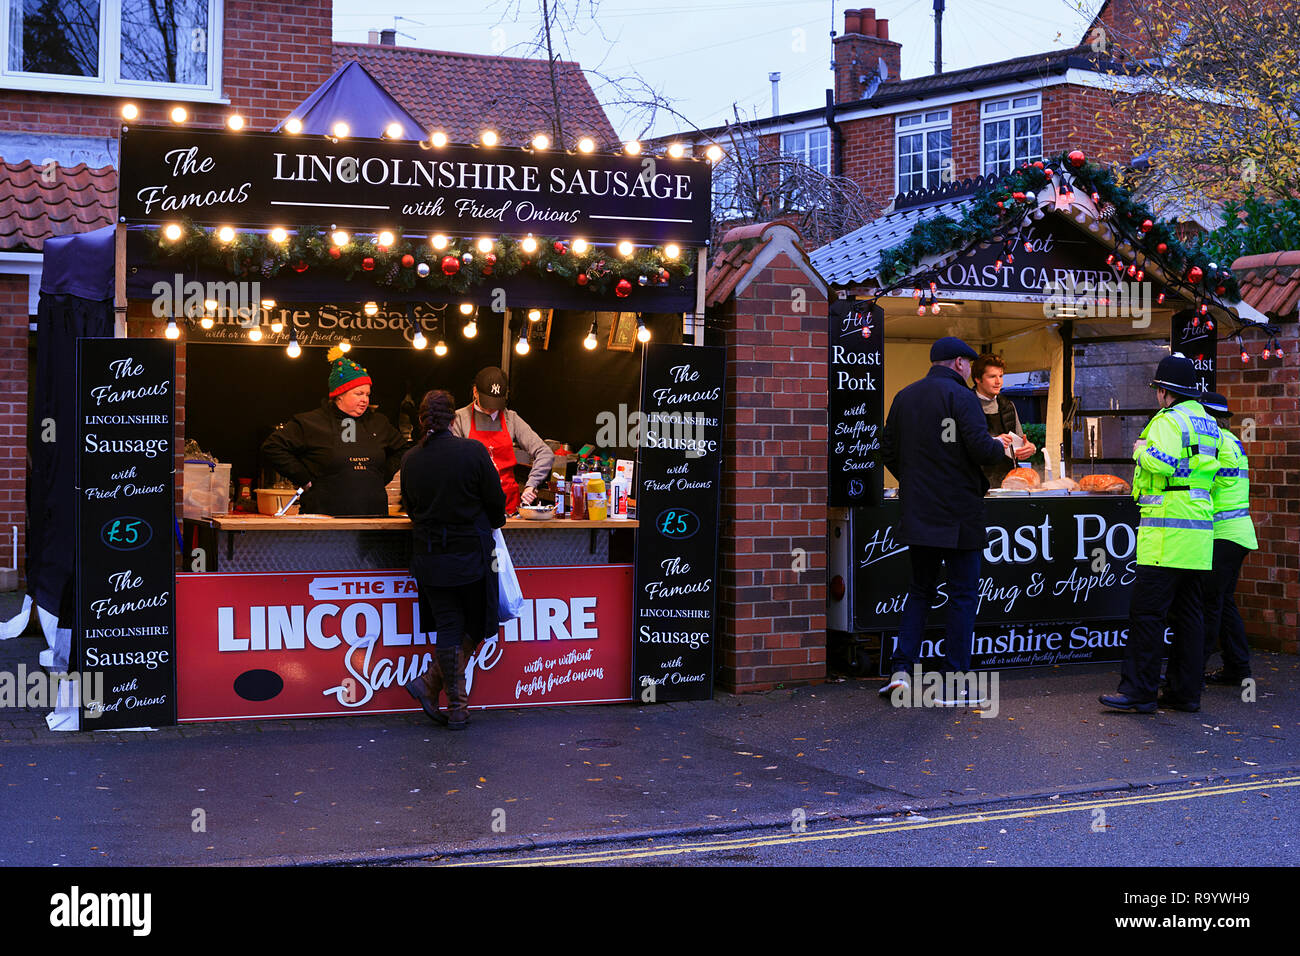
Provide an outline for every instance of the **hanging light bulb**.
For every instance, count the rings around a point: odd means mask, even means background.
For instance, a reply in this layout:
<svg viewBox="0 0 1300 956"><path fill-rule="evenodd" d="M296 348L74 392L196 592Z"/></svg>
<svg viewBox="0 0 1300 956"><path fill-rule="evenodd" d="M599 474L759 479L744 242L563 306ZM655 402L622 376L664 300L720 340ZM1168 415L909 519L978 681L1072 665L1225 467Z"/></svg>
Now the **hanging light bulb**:
<svg viewBox="0 0 1300 956"><path fill-rule="evenodd" d="M332 128L332 132L335 137L340 139L345 138L350 134L350 126L346 122L339 121L334 124Z"/></svg>
<svg viewBox="0 0 1300 956"><path fill-rule="evenodd" d="M490 238L485 237L478 240L476 246L479 252L485 254L492 253L494 246L494 241Z"/></svg>
<svg viewBox="0 0 1300 956"><path fill-rule="evenodd" d="M136 119L139 115L138 107L133 103L125 103L121 108L121 115L123 119L130 121Z"/></svg>
<svg viewBox="0 0 1300 956"><path fill-rule="evenodd" d="M261 340L263 336L260 326L254 326L249 331L248 337L252 341L256 342Z"/></svg>
<svg viewBox="0 0 1300 956"><path fill-rule="evenodd" d="M482 144L487 147L491 147L496 146L499 141L498 135L495 131L489 130L485 130L481 135L480 139Z"/></svg>
<svg viewBox="0 0 1300 956"><path fill-rule="evenodd" d="M617 248L618 253L625 257L629 257L634 253L635 249L634 245L629 240L623 240L618 243Z"/></svg>
<svg viewBox="0 0 1300 956"><path fill-rule="evenodd" d="M671 260L676 260L680 254L680 247L675 243L668 243L664 248L664 253L665 257Z"/></svg>
<svg viewBox="0 0 1300 956"><path fill-rule="evenodd" d="M275 307L276 301L270 298L265 298L260 300L260 305L263 310L269 310Z"/></svg>
<svg viewBox="0 0 1300 956"><path fill-rule="evenodd" d="M209 315L204 315L200 320L200 326L205 330L209 330L213 328L214 324L213 318Z"/></svg>
<svg viewBox="0 0 1300 956"><path fill-rule="evenodd" d="M597 331L597 323L594 318L589 331L583 342L584 347L588 350L592 350L596 349L598 342L596 335Z"/></svg>
<svg viewBox="0 0 1300 956"><path fill-rule="evenodd" d="M595 147L595 141L590 137L586 137L584 136L577 141L577 149L583 153L590 153L594 151Z"/></svg>
<svg viewBox="0 0 1300 956"><path fill-rule="evenodd" d="M670 157L675 159L679 159L683 157L685 153L685 147L680 143L671 143L667 149L667 152Z"/></svg>
<svg viewBox="0 0 1300 956"><path fill-rule="evenodd" d="M439 234L435 234L430 239L431 244L434 249L440 251L446 249L448 245L448 239L445 235Z"/></svg>
<svg viewBox="0 0 1300 956"><path fill-rule="evenodd" d="M338 348L345 353L351 350L351 344L349 339L345 338L338 342Z"/></svg>
<svg viewBox="0 0 1300 956"><path fill-rule="evenodd" d="M585 239L579 238L575 238L570 245L571 251L576 255L581 255L586 253L589 248L589 244Z"/></svg>
<svg viewBox="0 0 1300 956"><path fill-rule="evenodd" d="M517 354L522 355L526 355L530 350L530 346L528 340L528 325L521 326L519 337L515 347Z"/></svg>
<svg viewBox="0 0 1300 956"><path fill-rule="evenodd" d="M940 313L940 305L937 301L933 301L931 307L931 313L936 315Z"/></svg>
<svg viewBox="0 0 1300 956"><path fill-rule="evenodd" d="M283 322L277 319L272 321L271 326L271 331L275 334L280 334L283 330Z"/></svg>
<svg viewBox="0 0 1300 956"><path fill-rule="evenodd" d="M166 338L174 340L179 338L180 333L174 318L170 318L165 331Z"/></svg>
<svg viewBox="0 0 1300 956"><path fill-rule="evenodd" d="M918 287L914 287L912 297L915 299L919 300L923 291Z"/></svg>
<svg viewBox="0 0 1300 956"><path fill-rule="evenodd" d="M525 253L532 254L537 250L538 246L536 239L532 235L528 235L520 243L521 248Z"/></svg>
<svg viewBox="0 0 1300 956"><path fill-rule="evenodd" d="M286 121L283 128L287 133L294 134L300 133L302 129L302 122L297 118L291 118Z"/></svg>
<svg viewBox="0 0 1300 956"><path fill-rule="evenodd" d="M641 143L635 139L624 144L624 149L627 154L631 156L635 156L640 154L642 149Z"/></svg>
<svg viewBox="0 0 1300 956"><path fill-rule="evenodd" d="M227 125L230 130L235 131L241 131L245 124L245 119L239 114L235 113L229 115L227 119Z"/></svg>
<svg viewBox="0 0 1300 956"><path fill-rule="evenodd" d="M463 327L463 335L467 338L474 338L477 334L477 327L476 322L471 318Z"/></svg>
<svg viewBox="0 0 1300 956"><path fill-rule="evenodd" d="M281 227L273 227L268 234L272 242L279 244L286 242L288 237L287 231Z"/></svg>
<svg viewBox="0 0 1300 956"><path fill-rule="evenodd" d="M400 123L392 122L385 127L385 135L391 139L399 139L404 131Z"/></svg>
<svg viewBox="0 0 1300 956"><path fill-rule="evenodd" d="M170 111L170 117L175 124L182 124L188 119L188 114L184 107L176 106Z"/></svg>
<svg viewBox="0 0 1300 956"><path fill-rule="evenodd" d="M345 230L335 230L331 235L331 240L334 245L341 248L347 245L350 240L350 236Z"/></svg>
<svg viewBox="0 0 1300 956"><path fill-rule="evenodd" d="M714 163L719 162L723 157L723 150L718 144L712 144L705 150L705 155L708 160Z"/></svg>
<svg viewBox="0 0 1300 956"><path fill-rule="evenodd" d="M372 301L367 301L363 306L363 311L365 315L370 316L376 315L378 311L378 306L376 302Z"/></svg>
<svg viewBox="0 0 1300 956"><path fill-rule="evenodd" d="M431 133L430 138L431 145L436 148L441 148L446 146L448 142L448 139L445 133L441 131L435 131Z"/></svg>
<svg viewBox="0 0 1300 956"><path fill-rule="evenodd" d="M437 356L441 357L446 355L448 351L448 347L444 339L440 339L436 344L434 348L434 352Z"/></svg>
<svg viewBox="0 0 1300 956"><path fill-rule="evenodd" d="M472 315L476 308L470 303L462 303L459 307L460 312L465 315Z"/></svg>
<svg viewBox="0 0 1300 956"><path fill-rule="evenodd" d="M923 302L917 309L918 316L924 316L926 311L926 307Z"/></svg>
<svg viewBox="0 0 1300 956"><path fill-rule="evenodd" d="M638 313L637 320L637 338L641 343L645 343L651 341L651 335L650 331L646 325L642 316Z"/></svg>
<svg viewBox="0 0 1300 956"><path fill-rule="evenodd" d="M427 345L427 340L422 331L417 329L412 338L412 344L415 349L420 350L424 349Z"/></svg>
<svg viewBox="0 0 1300 956"><path fill-rule="evenodd" d="M300 356L301 352L300 346L295 337L289 343L286 348L286 352L289 357L295 359Z"/></svg>
<svg viewBox="0 0 1300 956"><path fill-rule="evenodd" d="M377 245L381 247L389 247L395 242L395 236L391 231L385 230L379 233L377 237Z"/></svg>
<svg viewBox="0 0 1300 956"><path fill-rule="evenodd" d="M1263 359L1267 360L1271 357L1271 353L1270 349L1266 346L1261 354Z"/></svg>
<svg viewBox="0 0 1300 956"><path fill-rule="evenodd" d="M534 149L539 151L543 151L548 149L550 145L550 140L548 136L544 134L538 134L532 139L531 143Z"/></svg>
<svg viewBox="0 0 1300 956"><path fill-rule="evenodd" d="M165 226L163 230L164 237L170 241L177 241L182 237L183 231L180 224L172 223Z"/></svg>
<svg viewBox="0 0 1300 956"><path fill-rule="evenodd" d="M542 317L542 312L538 309L530 309L527 315L529 323L534 323L540 321Z"/></svg>
<svg viewBox="0 0 1300 956"><path fill-rule="evenodd" d="M236 234L234 228L227 226L225 226L218 229L217 234L219 240L224 243L228 243L234 240Z"/></svg>

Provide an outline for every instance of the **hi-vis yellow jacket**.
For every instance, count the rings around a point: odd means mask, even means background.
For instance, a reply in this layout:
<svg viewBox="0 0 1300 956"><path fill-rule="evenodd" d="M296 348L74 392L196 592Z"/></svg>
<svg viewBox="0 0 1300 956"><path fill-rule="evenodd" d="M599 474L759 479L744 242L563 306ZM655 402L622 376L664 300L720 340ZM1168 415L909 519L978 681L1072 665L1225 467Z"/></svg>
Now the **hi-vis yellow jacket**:
<svg viewBox="0 0 1300 956"><path fill-rule="evenodd" d="M1211 490L1219 468L1220 433L1216 421L1195 400L1184 400L1155 414L1140 436L1148 443L1133 457L1137 466L1132 491L1140 506L1141 518L1138 531L1136 560L1138 564L1208 571L1212 566L1213 542L1213 507Z"/></svg>
<svg viewBox="0 0 1300 956"><path fill-rule="evenodd" d="M1248 459L1240 442L1229 430L1221 428L1222 441L1218 458L1218 469L1212 489L1213 523L1213 539L1232 541L1249 550L1256 550L1258 546L1249 509Z"/></svg>

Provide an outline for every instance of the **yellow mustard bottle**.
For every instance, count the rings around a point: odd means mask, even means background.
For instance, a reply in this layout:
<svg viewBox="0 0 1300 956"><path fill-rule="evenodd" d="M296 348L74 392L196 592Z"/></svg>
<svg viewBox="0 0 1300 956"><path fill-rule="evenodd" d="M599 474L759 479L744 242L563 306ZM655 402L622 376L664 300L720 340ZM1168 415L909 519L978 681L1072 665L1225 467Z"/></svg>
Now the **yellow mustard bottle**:
<svg viewBox="0 0 1300 956"><path fill-rule="evenodd" d="M607 519L607 497L605 485L602 477L598 474L593 474L588 477L586 485L586 495L588 519L595 521L602 521Z"/></svg>

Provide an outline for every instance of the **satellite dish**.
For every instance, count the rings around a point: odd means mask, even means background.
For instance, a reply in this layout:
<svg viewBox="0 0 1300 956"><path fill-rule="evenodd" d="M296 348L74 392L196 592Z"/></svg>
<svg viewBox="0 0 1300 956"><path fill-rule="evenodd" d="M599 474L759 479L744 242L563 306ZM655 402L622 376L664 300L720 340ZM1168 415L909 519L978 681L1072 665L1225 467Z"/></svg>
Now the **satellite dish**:
<svg viewBox="0 0 1300 956"><path fill-rule="evenodd" d="M889 74L888 67L883 58L878 58L878 65L877 72L881 82L888 80Z"/></svg>

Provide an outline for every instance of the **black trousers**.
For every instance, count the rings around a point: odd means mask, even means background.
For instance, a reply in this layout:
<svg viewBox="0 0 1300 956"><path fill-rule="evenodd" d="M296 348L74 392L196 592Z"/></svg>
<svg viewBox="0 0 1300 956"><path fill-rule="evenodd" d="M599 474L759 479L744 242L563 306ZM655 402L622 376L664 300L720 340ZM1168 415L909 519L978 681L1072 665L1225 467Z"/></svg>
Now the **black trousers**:
<svg viewBox="0 0 1300 956"><path fill-rule="evenodd" d="M1154 702L1157 697L1167 618L1174 631L1167 672L1170 697L1187 704L1199 704L1204 675L1204 592L1210 572L1138 564L1130 608L1130 628L1125 657L1122 664L1119 693L1141 703Z"/></svg>
<svg viewBox="0 0 1300 956"><path fill-rule="evenodd" d="M895 649L891 656L891 673L909 673L919 657L926 618L936 598L941 568L946 567L948 599L943 643L947 670L965 673L971 670L972 642L978 602L978 586L982 552L978 549L950 549L910 545L909 553L912 576Z"/></svg>
<svg viewBox="0 0 1300 956"><path fill-rule="evenodd" d="M455 648L467 634L482 635L484 624L484 582L480 579L467 584L448 587L418 587L422 621L431 621L436 631L436 643L439 648Z"/></svg>
<svg viewBox="0 0 1300 956"><path fill-rule="evenodd" d="M1233 597L1241 567L1249 551L1235 542L1219 539L1214 541L1213 568L1205 599L1205 626L1204 655L1206 663L1216 650L1222 650L1223 668L1228 674L1244 678L1250 675L1249 648L1242 620Z"/></svg>

